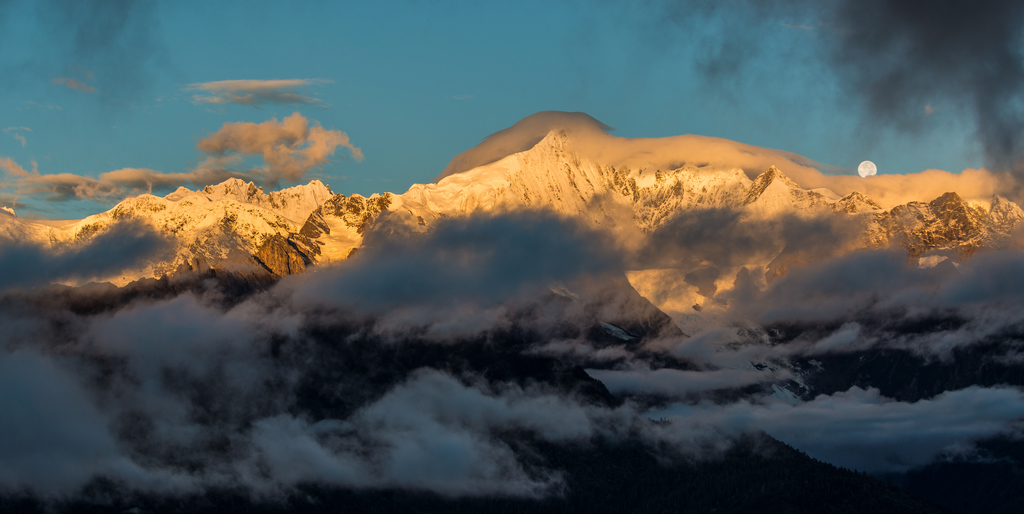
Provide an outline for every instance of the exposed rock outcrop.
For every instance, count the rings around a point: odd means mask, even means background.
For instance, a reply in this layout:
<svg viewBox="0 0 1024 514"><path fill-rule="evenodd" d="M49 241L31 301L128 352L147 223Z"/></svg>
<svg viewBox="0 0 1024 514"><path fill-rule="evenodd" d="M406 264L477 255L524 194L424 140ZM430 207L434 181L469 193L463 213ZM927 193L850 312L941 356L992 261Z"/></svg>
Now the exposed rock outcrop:
<svg viewBox="0 0 1024 514"><path fill-rule="evenodd" d="M312 262L308 257L298 250L293 242L277 233L268 238L257 250L255 256L258 261L271 272L278 276L284 276L299 273L305 270Z"/></svg>

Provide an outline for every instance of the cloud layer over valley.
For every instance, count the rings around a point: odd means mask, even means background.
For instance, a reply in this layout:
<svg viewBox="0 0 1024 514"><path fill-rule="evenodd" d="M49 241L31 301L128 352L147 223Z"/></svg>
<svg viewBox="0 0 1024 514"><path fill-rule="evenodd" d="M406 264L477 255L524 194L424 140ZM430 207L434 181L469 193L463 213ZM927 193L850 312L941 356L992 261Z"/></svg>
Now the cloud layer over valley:
<svg viewBox="0 0 1024 514"><path fill-rule="evenodd" d="M537 455L538 444L577 447L633 440L684 461L718 460L734 441L764 432L830 463L873 472L903 471L949 455L971 455L973 441L1000 436L1019 437L1024 403L1019 381L984 377L918 394L883 381L863 387L840 377L830 386L819 382L812 363L843 355L897 350L922 363L939 362L982 341L999 349L982 357L1009 367L1018 358L1017 331L1022 289L996 278L1024 264L1024 257L1017 249L976 256L959 264L917 269L895 250L813 255L817 264L794 268L770 283L710 292L702 329L685 334L622 278L631 256L613 250L606 235L557 217L525 213L441 221L425 232L406 232L382 218L353 259L286 278L265 292L232 302L214 282L193 282L177 292L124 298L104 288L7 290L0 301L2 337L0 405L17 414L0 421L0 488L55 500L75 495L102 477L125 490L173 496L225 489L264 499L279 498L309 484L370 490L395 489L432 492L445 497L555 497L566 487L565 470ZM661 264L685 271L711 260L740 263L762 251L757 241L724 249L669 247L655 238L647 252L662 248ZM67 269L88 269L92 256L86 250L65 256ZM964 321L907 327L931 315ZM805 237L819 239L821 231L804 230Z"/></svg>

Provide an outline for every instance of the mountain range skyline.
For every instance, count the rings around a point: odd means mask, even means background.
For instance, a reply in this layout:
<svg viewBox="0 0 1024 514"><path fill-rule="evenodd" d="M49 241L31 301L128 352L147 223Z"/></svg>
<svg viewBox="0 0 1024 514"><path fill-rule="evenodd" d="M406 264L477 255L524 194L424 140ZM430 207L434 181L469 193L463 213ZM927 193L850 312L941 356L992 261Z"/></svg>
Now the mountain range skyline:
<svg viewBox="0 0 1024 514"><path fill-rule="evenodd" d="M890 177L853 178L824 176L799 156L723 140L692 136L635 140L609 136L607 128L586 114L547 112L533 115L454 158L435 183L416 184L403 193L381 192L369 196L337 194L319 180L266 194L261 186L235 178L193 190L181 186L162 198L146 194L124 200L110 210L78 221L45 222L16 218L4 224L9 237L46 246L81 243L123 220L137 220L160 234L175 234L178 249L160 265L112 280L118 285L149 276L157 278L199 260L216 267L246 266L247 257L279 277L304 270L307 264L343 260L360 246L365 230L383 213L393 221L405 217L425 228L444 218L496 214L536 209L584 222L612 233L623 242L653 232L685 210L735 210L746 219L810 218L840 212L861 226L866 247L885 247L896 237L911 238L903 245L916 258L938 250L971 254L977 247L1003 248L1022 212L1015 203L999 195L1000 187L1013 179L981 171L972 176L936 172ZM921 203L948 203L947 198L960 207L942 207L969 216L939 236L908 235L940 219ZM269 266L257 255L285 252L284 262ZM224 229L244 243L222 247L224 235L209 232ZM803 187L777 168L776 162L805 184L829 187ZM834 240L837 253L851 243Z"/></svg>

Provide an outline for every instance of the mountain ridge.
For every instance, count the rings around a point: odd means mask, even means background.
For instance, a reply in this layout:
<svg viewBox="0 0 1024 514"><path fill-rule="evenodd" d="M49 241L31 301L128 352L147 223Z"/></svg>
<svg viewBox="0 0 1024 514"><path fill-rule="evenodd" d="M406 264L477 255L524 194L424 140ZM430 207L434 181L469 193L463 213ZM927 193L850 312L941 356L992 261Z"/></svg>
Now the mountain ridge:
<svg viewBox="0 0 1024 514"><path fill-rule="evenodd" d="M367 196L337 194L319 180L268 193L254 183L235 178L194 191L182 187L163 197L145 194L125 199L107 211L59 226L4 216L3 229L8 239L27 240L52 247L88 238L121 219L137 219L177 241L175 254L154 264L113 278L115 283L168 274L200 260L210 266L231 269L254 266L277 276L304 271L307 266L346 259L360 245L367 230L385 212L389 221L420 232L442 219L483 214L496 214L538 209L621 234L652 234L682 212L716 209L734 211L741 219L768 221L794 216L809 218L847 217L863 225L863 246L877 248L899 243L915 257L936 251L969 255L980 248L1003 246L1024 213L1015 203L996 195L987 204L965 200L953 191L928 202L914 201L886 210L859 190L842 197L829 189L805 189L773 165L750 180L747 170L704 162L684 163L673 169L636 168L595 162L577 148L579 141L564 130L552 130L530 148L468 170L443 176L437 183L415 184L402 194L384 193ZM768 261L748 264L767 270Z"/></svg>

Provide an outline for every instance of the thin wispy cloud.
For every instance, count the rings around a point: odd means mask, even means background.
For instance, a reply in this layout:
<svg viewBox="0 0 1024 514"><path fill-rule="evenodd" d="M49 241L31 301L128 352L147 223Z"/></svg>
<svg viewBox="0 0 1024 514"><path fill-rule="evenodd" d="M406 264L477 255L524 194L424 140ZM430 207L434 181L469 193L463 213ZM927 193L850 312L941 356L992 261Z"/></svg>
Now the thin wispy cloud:
<svg viewBox="0 0 1024 514"><path fill-rule="evenodd" d="M51 80L55 84L63 85L71 89L82 91L88 93L95 93L97 89L85 83L75 79L64 77L58 77Z"/></svg>
<svg viewBox="0 0 1024 514"><path fill-rule="evenodd" d="M243 105L257 108L263 105L311 105L326 107L320 99L297 91L311 86L326 84L333 81L321 79L288 79L284 80L229 80L190 84L186 90L198 92L191 97L194 104L214 104L218 105L231 104Z"/></svg>
<svg viewBox="0 0 1024 514"><path fill-rule="evenodd" d="M812 31L817 30L813 26L799 24L783 23L779 23L782 27L795 30Z"/></svg>
<svg viewBox="0 0 1024 514"><path fill-rule="evenodd" d="M17 110L33 109L56 110L62 110L62 107L58 105L50 103L42 103L29 100L22 102L22 107L18 107Z"/></svg>
<svg viewBox="0 0 1024 514"><path fill-rule="evenodd" d="M24 135L19 132L31 132L31 128L27 127L12 126L7 128L3 129L3 132L10 134L20 143L22 147L26 147L27 143L27 140Z"/></svg>

